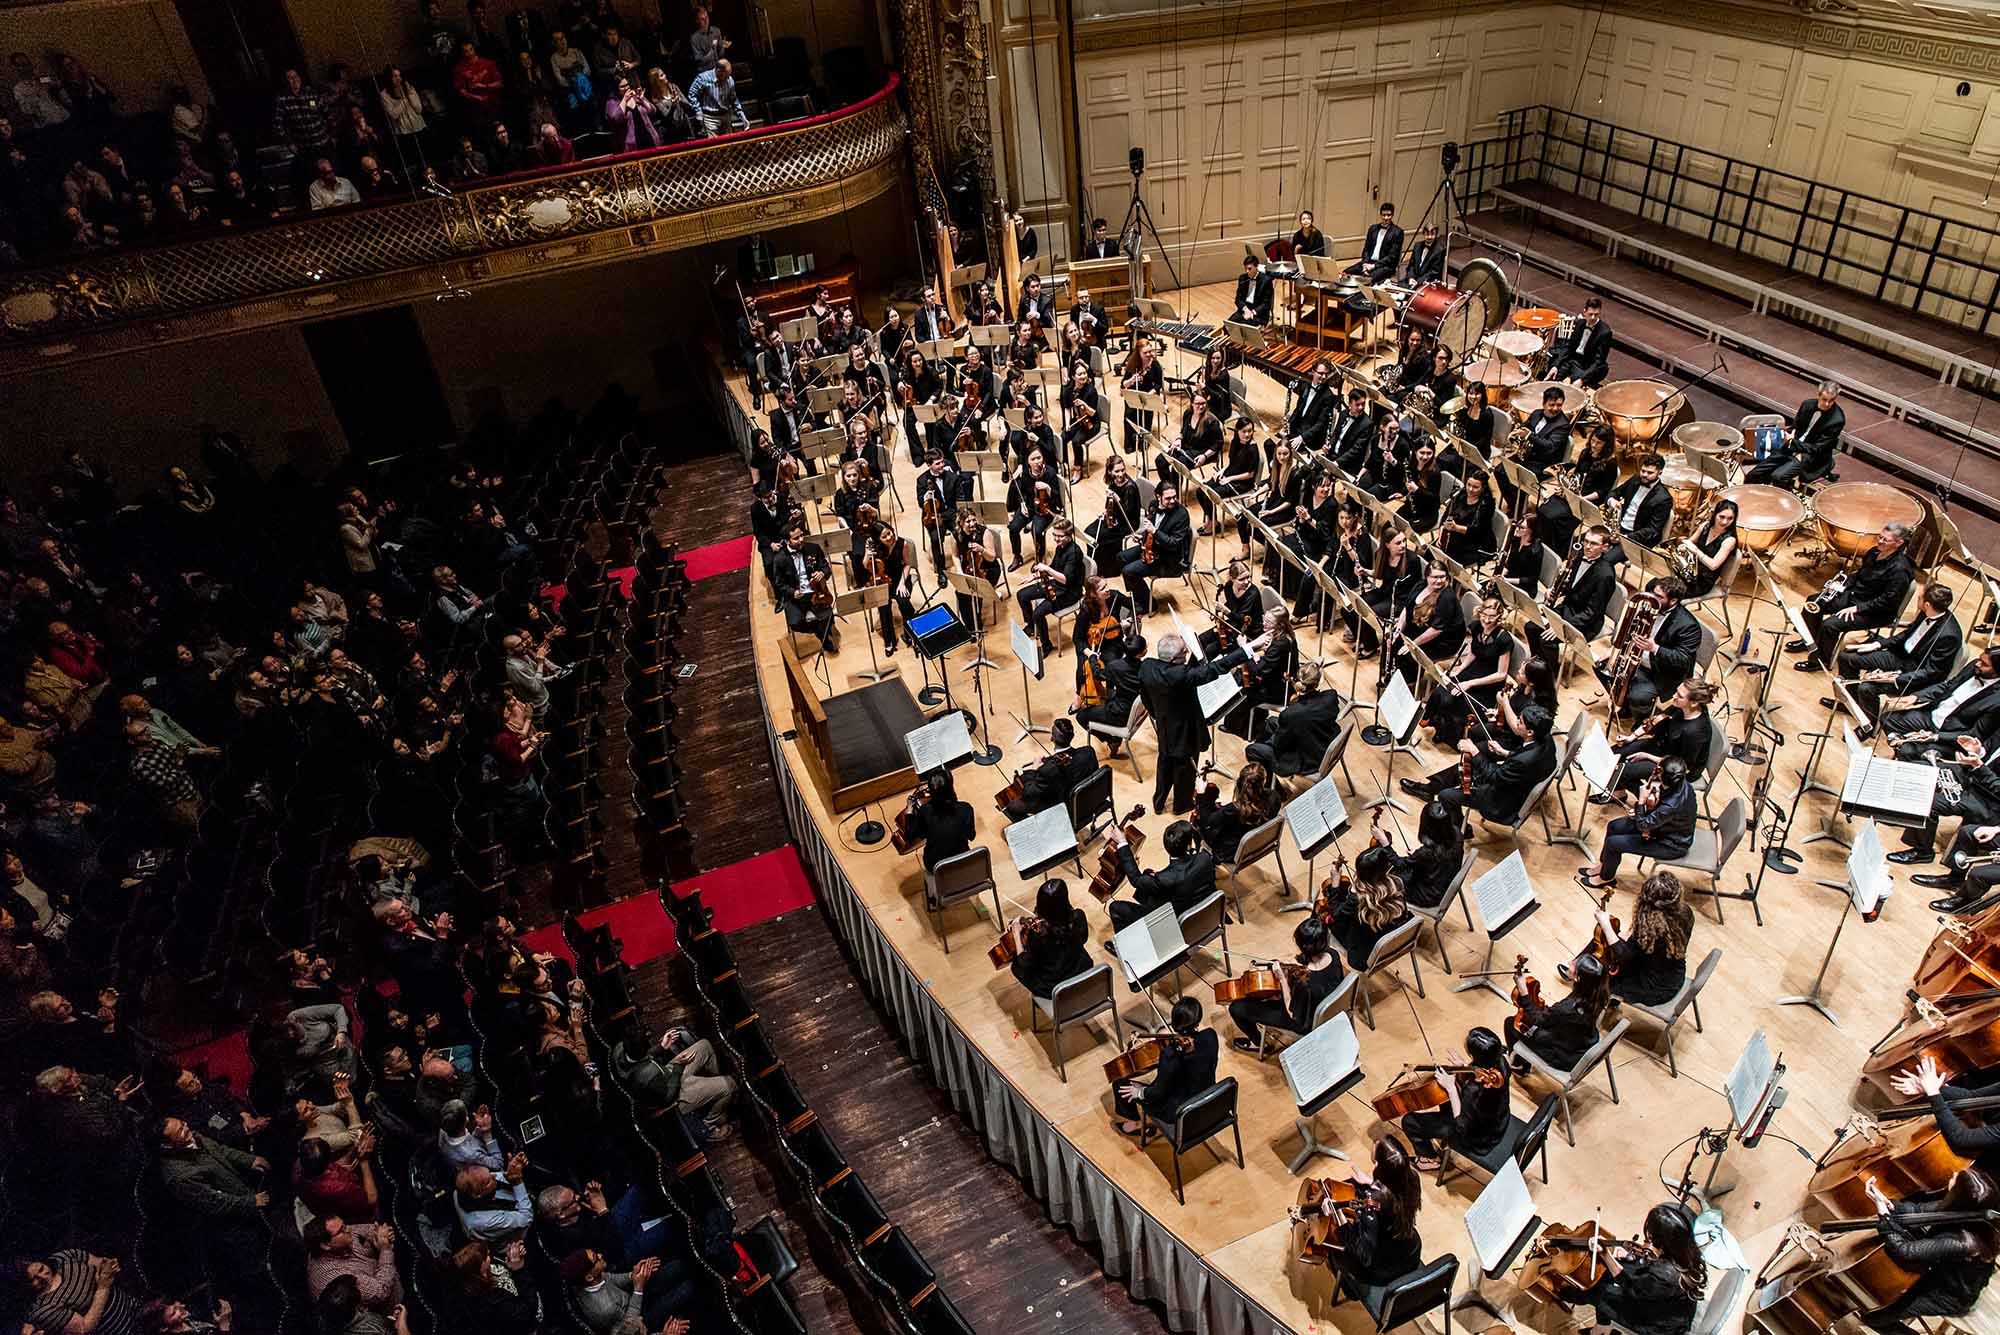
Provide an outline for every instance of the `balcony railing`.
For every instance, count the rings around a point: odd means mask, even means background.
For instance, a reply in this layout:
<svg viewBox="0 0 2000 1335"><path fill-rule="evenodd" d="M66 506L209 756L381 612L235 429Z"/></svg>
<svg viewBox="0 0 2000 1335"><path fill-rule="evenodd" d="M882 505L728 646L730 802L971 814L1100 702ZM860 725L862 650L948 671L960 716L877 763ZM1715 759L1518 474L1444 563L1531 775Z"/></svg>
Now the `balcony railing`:
<svg viewBox="0 0 2000 1335"><path fill-rule="evenodd" d="M673 223L716 211L756 207L772 226L784 223L792 205L809 192L833 189L897 160L904 142L894 75L880 92L861 102L819 117L645 153L625 154L575 166L492 179L449 196L300 216L257 228L142 249L82 252L29 270L0 274L0 349L83 338L133 322L178 320L205 310L251 302L290 301L311 313L313 294L401 272L475 261L483 256L621 229L649 227L671 234Z"/></svg>

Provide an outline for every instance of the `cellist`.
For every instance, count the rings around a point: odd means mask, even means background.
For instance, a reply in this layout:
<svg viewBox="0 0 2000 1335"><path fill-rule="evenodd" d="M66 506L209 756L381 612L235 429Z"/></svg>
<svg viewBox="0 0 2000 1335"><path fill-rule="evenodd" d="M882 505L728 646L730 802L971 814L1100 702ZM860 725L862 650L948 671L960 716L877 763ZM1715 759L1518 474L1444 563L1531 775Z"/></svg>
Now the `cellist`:
<svg viewBox="0 0 2000 1335"><path fill-rule="evenodd" d="M1242 1033L1231 1041L1234 1048L1247 1053L1261 1054L1261 1030L1266 1025L1301 1036L1310 1029L1313 1014L1318 1005L1340 985L1345 973L1324 920L1311 914L1297 924L1293 933L1298 965L1280 967L1277 971L1282 993L1277 1000L1240 999L1229 1004L1229 1018Z"/></svg>
<svg viewBox="0 0 2000 1335"><path fill-rule="evenodd" d="M1605 1275L1578 1300L1590 1302L1595 1307L1599 1332L1613 1325L1634 1335L1685 1335L1692 1327L1707 1280L1706 1268L1693 1234L1693 1220L1684 1206L1670 1202L1657 1205L1649 1211L1644 1224L1645 1251L1614 1245L1603 1254Z"/></svg>
<svg viewBox="0 0 2000 1335"><path fill-rule="evenodd" d="M1146 1086L1132 1080L1117 1086L1116 1110L1127 1119L1118 1124L1124 1134L1137 1136L1143 1127L1134 1117L1141 1112L1158 1127L1170 1126L1183 1104L1215 1085L1219 1041L1214 1029L1201 1027L1202 1009L1200 1002L1189 995L1176 1001L1170 1014L1170 1026L1176 1038L1166 1041L1153 1081ZM1174 832L1170 829L1167 837L1171 841Z"/></svg>
<svg viewBox="0 0 2000 1335"><path fill-rule="evenodd" d="M2000 1119L1978 1126L1969 1126L1952 1104L1957 1100L1969 1097L2000 1095L2000 1073L1990 1069L1970 1074L1948 1082L1934 1056L1921 1056L1915 1069L1902 1071L1890 1079L1893 1089L1908 1097L1923 1097L1930 1102L1935 1120L1947 1148L1963 1158L1971 1159L1990 1176L2000 1174Z"/></svg>

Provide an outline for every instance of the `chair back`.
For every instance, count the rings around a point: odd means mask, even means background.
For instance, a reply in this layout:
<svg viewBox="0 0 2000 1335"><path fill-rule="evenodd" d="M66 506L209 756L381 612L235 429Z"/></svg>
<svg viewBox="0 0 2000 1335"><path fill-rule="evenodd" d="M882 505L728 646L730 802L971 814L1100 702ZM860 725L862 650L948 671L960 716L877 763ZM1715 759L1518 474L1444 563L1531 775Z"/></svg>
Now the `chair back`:
<svg viewBox="0 0 2000 1335"><path fill-rule="evenodd" d="M1449 509L1462 489L1462 483L1455 474L1439 472L1439 503L1441 512Z"/></svg>
<svg viewBox="0 0 2000 1335"><path fill-rule="evenodd" d="M1524 1173L1535 1157L1542 1152L1561 1105L1561 1094L1552 1092L1543 1099L1536 1111L1526 1123L1515 1148L1513 1157Z"/></svg>
<svg viewBox="0 0 2000 1335"><path fill-rule="evenodd" d="M1410 1323L1447 1302L1454 1286L1460 1260L1454 1254L1446 1254L1389 1285L1383 1298L1380 1311L1375 1314L1377 1332L1383 1332Z"/></svg>
<svg viewBox="0 0 2000 1335"><path fill-rule="evenodd" d="M1622 1017L1612 1028L1601 1033L1598 1040L1579 1060L1569 1073L1565 1083L1573 1087L1598 1064L1606 1059L1607 1055L1630 1027L1631 1021L1629 1017Z"/></svg>
<svg viewBox="0 0 2000 1335"><path fill-rule="evenodd" d="M1608 635L1614 632L1628 604L1630 591L1621 581L1614 584L1606 604L1605 617L1600 634Z"/></svg>
<svg viewBox="0 0 2000 1335"><path fill-rule="evenodd" d="M1733 590L1743 555L1743 548L1740 540L1718 572L1715 583L1707 597L1725 597Z"/></svg>
<svg viewBox="0 0 2000 1335"><path fill-rule="evenodd" d="M1716 726L1711 719L1711 732L1708 752L1702 773L1693 777L1698 791L1705 792L1710 791L1728 753L1729 743L1726 729Z"/></svg>
<svg viewBox="0 0 2000 1335"><path fill-rule="evenodd" d="M1435 909L1429 911L1440 921L1461 898L1470 873L1477 860L1477 849L1468 844L1464 851L1460 866Z"/></svg>
<svg viewBox="0 0 2000 1335"><path fill-rule="evenodd" d="M1351 1012L1358 995L1359 975L1351 972L1315 1007L1311 1020L1311 1027L1315 1029L1333 1017Z"/></svg>
<svg viewBox="0 0 2000 1335"><path fill-rule="evenodd" d="M1197 905L1178 915L1183 940L1191 950L1222 934L1225 918L1225 894L1218 890L1206 897Z"/></svg>
<svg viewBox="0 0 2000 1335"><path fill-rule="evenodd" d="M1717 1335L1722 1330L1749 1275L1749 1271L1740 1267L1730 1267L1722 1272L1701 1305L1688 1335Z"/></svg>
<svg viewBox="0 0 2000 1335"><path fill-rule="evenodd" d="M1379 938L1374 945L1363 971L1371 973L1385 967L1413 951L1424 920L1413 914L1410 919Z"/></svg>
<svg viewBox="0 0 2000 1335"><path fill-rule="evenodd" d="M1701 643L1697 653L1693 675L1698 678L1705 675L1716 654L1718 646L1718 637L1714 628L1703 620L1697 624L1701 635Z"/></svg>
<svg viewBox="0 0 2000 1335"><path fill-rule="evenodd" d="M1112 969L1108 964L1100 963L1088 970L1058 983L1053 990L1050 1002L1052 1017L1058 1024L1069 1023L1088 1017L1102 1007L1114 1004Z"/></svg>
<svg viewBox="0 0 2000 1335"><path fill-rule="evenodd" d="M1544 545L1542 554L1540 588L1545 590L1552 586L1569 554L1565 552L1560 552L1552 546Z"/></svg>
<svg viewBox="0 0 2000 1335"><path fill-rule="evenodd" d="M1269 820L1243 834L1227 864L1238 870L1251 865L1278 849L1285 825L1285 819L1282 810Z"/></svg>
<svg viewBox="0 0 2000 1335"><path fill-rule="evenodd" d="M1135 735L1148 716L1144 696L1136 696L1130 709L1124 726L1128 736Z"/></svg>
<svg viewBox="0 0 2000 1335"><path fill-rule="evenodd" d="M1483 600L1481 593L1476 589L1463 589L1459 594L1462 616L1469 633L1471 629L1477 625L1476 611Z"/></svg>
<svg viewBox="0 0 2000 1335"><path fill-rule="evenodd" d="M942 905L977 896L993 885L991 851L984 847L975 847L964 853L942 860L928 871L935 902Z"/></svg>
<svg viewBox="0 0 2000 1335"><path fill-rule="evenodd" d="M1145 512L1151 509L1157 484L1153 478L1140 475L1133 478L1138 488L1138 496L1140 511Z"/></svg>
<svg viewBox="0 0 2000 1335"><path fill-rule="evenodd" d="M1316 775L1316 779L1323 779L1332 773L1335 766L1340 763L1355 731L1356 725L1354 719L1350 716L1327 746Z"/></svg>
<svg viewBox="0 0 2000 1335"><path fill-rule="evenodd" d="M1718 823L1718 836L1716 866L1717 874L1733 855L1745 836L1747 827L1745 800L1739 796L1732 799L1724 809Z"/></svg>
<svg viewBox="0 0 2000 1335"><path fill-rule="evenodd" d="M1282 609L1285 603L1275 586L1269 583L1261 583L1257 585L1262 609L1265 613Z"/></svg>
<svg viewBox="0 0 2000 1335"><path fill-rule="evenodd" d="M1225 1129L1236 1120L1238 1086L1235 1077L1227 1077L1184 1103L1176 1113L1172 1134L1176 1147L1184 1150Z"/></svg>
<svg viewBox="0 0 2000 1335"><path fill-rule="evenodd" d="M1666 1009L1670 1022L1684 1013L1707 984L1717 968L1723 952L1721 947L1713 947L1696 970L1688 979Z"/></svg>
<svg viewBox="0 0 2000 1335"><path fill-rule="evenodd" d="M1073 787L1066 798L1072 829L1079 831L1087 829L1098 815L1109 813L1112 809L1113 793L1113 775L1109 766L1100 764L1092 773Z"/></svg>

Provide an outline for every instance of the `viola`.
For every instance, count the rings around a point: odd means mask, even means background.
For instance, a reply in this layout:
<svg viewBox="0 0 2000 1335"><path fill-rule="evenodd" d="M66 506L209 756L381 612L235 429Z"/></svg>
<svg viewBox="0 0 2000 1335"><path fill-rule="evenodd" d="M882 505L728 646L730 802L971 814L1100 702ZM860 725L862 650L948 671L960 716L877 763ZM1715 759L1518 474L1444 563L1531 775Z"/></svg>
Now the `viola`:
<svg viewBox="0 0 2000 1335"><path fill-rule="evenodd" d="M995 801L996 808L1004 813L1006 806L1011 802L1025 800L1025 786L1022 777L1017 773L1011 781L996 794Z"/></svg>
<svg viewBox="0 0 2000 1335"><path fill-rule="evenodd" d="M1037 516L1045 517L1052 515L1051 503L1053 492L1049 484L1037 481L1034 485L1034 505Z"/></svg>
<svg viewBox="0 0 2000 1335"><path fill-rule="evenodd" d="M1614 974L1618 972L1613 950L1614 942L1601 922L1593 930L1592 942L1585 953L1598 959L1603 965L1607 974ZM1597 905L1599 910L1608 912L1613 892L1608 889L1599 897ZM1609 916L1610 932L1615 933L1620 930L1620 923L1617 917Z"/></svg>
<svg viewBox="0 0 2000 1335"><path fill-rule="evenodd" d="M809 575L810 605L815 608L828 608L834 604L834 596L829 584L827 571L814 571Z"/></svg>
<svg viewBox="0 0 2000 1335"><path fill-rule="evenodd" d="M1115 1084L1131 1079L1157 1067L1166 1050L1192 1051L1194 1041L1192 1035L1183 1035L1171 1030L1139 1031L1126 1051L1106 1062L1103 1068L1107 1080Z"/></svg>
<svg viewBox="0 0 2000 1335"><path fill-rule="evenodd" d="M1088 887L1089 893L1100 902L1107 902L1123 883L1124 874L1117 847L1108 842L1101 853L1097 870ZM1145 836L1137 823L1144 814L1144 805L1135 805L1120 823L1126 841L1135 851L1144 844Z"/></svg>
<svg viewBox="0 0 2000 1335"><path fill-rule="evenodd" d="M996 969L1006 967L1022 953L1023 947L1016 944L1017 935L1011 929L1003 932L988 952L989 958ZM1040 933L1046 926L1045 921L1033 915L1025 915L1022 920L1024 934L1028 932Z"/></svg>
<svg viewBox="0 0 2000 1335"><path fill-rule="evenodd" d="M929 789L920 785L910 796L903 809L898 812L895 818L891 838L892 846L899 855L907 854L920 841L912 828L912 816L916 809L928 803Z"/></svg>
<svg viewBox="0 0 2000 1335"><path fill-rule="evenodd" d="M1106 698L1106 692L1098 659L1094 653L1087 653L1084 657L1082 666L1083 672L1077 695L1079 709L1094 707L1103 703Z"/></svg>

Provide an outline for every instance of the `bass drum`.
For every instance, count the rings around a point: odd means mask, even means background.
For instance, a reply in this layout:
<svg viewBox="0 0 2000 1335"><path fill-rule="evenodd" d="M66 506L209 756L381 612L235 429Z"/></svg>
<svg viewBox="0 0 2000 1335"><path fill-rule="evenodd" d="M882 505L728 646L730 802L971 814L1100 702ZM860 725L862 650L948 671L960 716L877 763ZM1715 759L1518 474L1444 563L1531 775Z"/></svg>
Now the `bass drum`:
<svg viewBox="0 0 2000 1335"><path fill-rule="evenodd" d="M1440 283L1429 283L1419 288L1403 310L1404 325L1413 325L1423 330L1458 356L1470 355L1485 336L1487 325L1484 297L1479 293L1466 291Z"/></svg>

